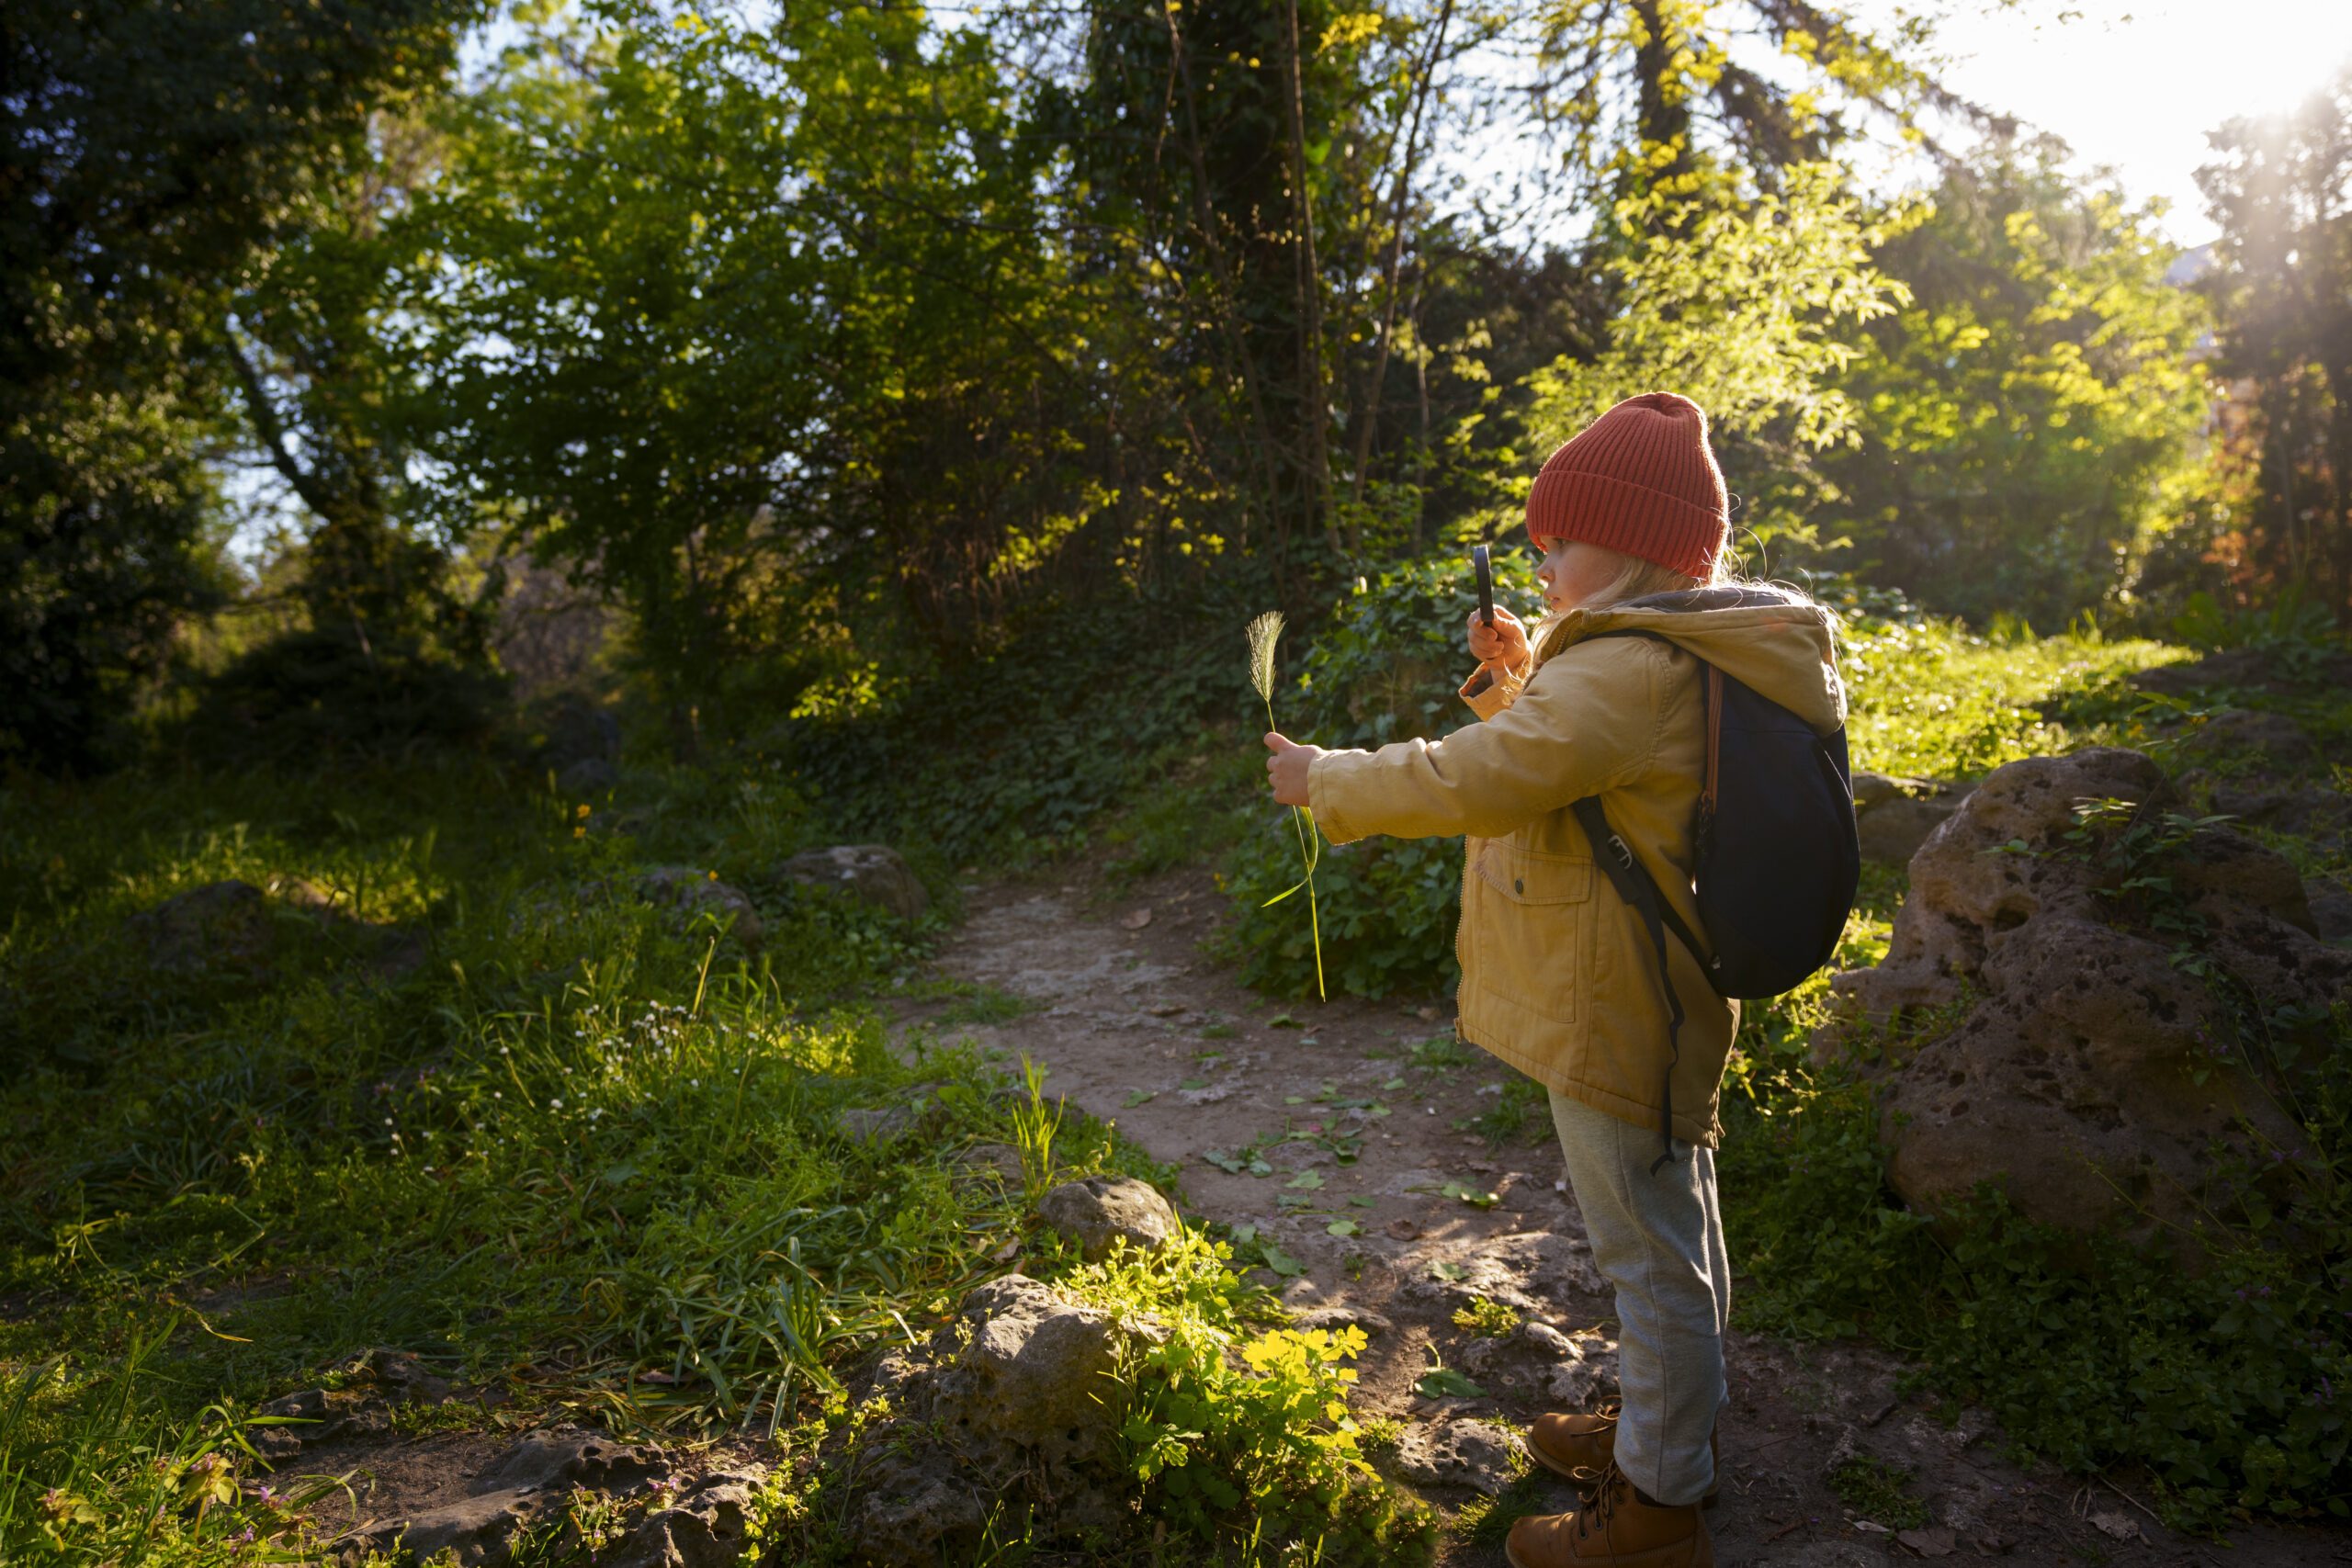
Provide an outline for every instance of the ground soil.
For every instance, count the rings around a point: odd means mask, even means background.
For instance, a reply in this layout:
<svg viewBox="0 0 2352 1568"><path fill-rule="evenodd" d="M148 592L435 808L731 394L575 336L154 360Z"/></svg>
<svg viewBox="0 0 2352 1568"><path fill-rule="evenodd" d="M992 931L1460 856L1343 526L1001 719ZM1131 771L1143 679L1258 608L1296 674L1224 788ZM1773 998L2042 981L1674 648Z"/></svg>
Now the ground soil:
<svg viewBox="0 0 2352 1568"><path fill-rule="evenodd" d="M1363 1363L1362 1410L1418 1422L1473 1416L1518 1425L1538 1409L1506 1400L1426 1400L1413 1391L1436 1355L1456 1364L1471 1337L1451 1321L1455 1300L1430 1284L1440 1263L1535 1299L1555 1328L1614 1334L1611 1304L1589 1260L1546 1114L1498 1145L1456 1125L1497 1108L1509 1071L1481 1054L1453 1065L1415 1065L1451 1054L1452 1008L1435 998L1413 1004L1274 1002L1243 988L1200 948L1223 901L1206 871L1185 870L1126 889L1086 874L967 886L967 918L936 961L944 974L1023 997L1035 1010L1001 1024L955 1027L1046 1068L1047 1091L1107 1122L1180 1173L1182 1198L1193 1213L1269 1235L1306 1270L1284 1292L1298 1306L1346 1304L1383 1318ZM1832 1492L1823 1465L1841 1436L1911 1475L1908 1487L1959 1556L1998 1556L2018 1563L2256 1563L2290 1568L2352 1562L2352 1529L2249 1525L2215 1542L2165 1530L2131 1479L2090 1480L2007 1462L1994 1423L1923 1393L1897 1398L1902 1359L1864 1344L1799 1344L1735 1330L1725 1349L1733 1399L1721 1428L1722 1498L1708 1518L1721 1564L1833 1565L1916 1554ZM1502 1549L1449 1538L1441 1559L1453 1568L1501 1565ZM1205 1157L1255 1153L1271 1175L1235 1174ZM1577 1495L1562 1482L1543 1493L1546 1508L1573 1507ZM1449 1181L1497 1201L1484 1209L1443 1193ZM1471 1500L1465 1491L1431 1497L1449 1509ZM1328 1234L1343 1218L1363 1234Z"/></svg>

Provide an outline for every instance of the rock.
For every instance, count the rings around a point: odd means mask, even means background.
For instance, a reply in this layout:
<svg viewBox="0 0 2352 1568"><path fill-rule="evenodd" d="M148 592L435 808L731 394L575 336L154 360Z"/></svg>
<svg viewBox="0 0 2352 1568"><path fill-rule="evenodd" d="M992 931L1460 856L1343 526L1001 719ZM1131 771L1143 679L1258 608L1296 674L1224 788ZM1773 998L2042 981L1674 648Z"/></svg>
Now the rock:
<svg viewBox="0 0 2352 1568"><path fill-rule="evenodd" d="M1906 863L1928 836L1955 812L1967 791L1928 781L1861 772L1854 773L1851 781L1861 853L1866 860L1893 863Z"/></svg>
<svg viewBox="0 0 2352 1568"><path fill-rule="evenodd" d="M982 1143L971 1146L955 1156L956 1163L968 1175L1007 1185L1020 1184L1023 1179L1023 1171L1020 1153L1011 1145L1000 1143Z"/></svg>
<svg viewBox="0 0 2352 1568"><path fill-rule="evenodd" d="M448 1382L433 1373L417 1354L378 1347L343 1363L339 1369L347 1376L367 1379L393 1404L438 1404L448 1396L451 1386Z"/></svg>
<svg viewBox="0 0 2352 1568"><path fill-rule="evenodd" d="M1492 1393L1509 1393L1529 1400L1574 1410L1594 1407L1618 1393L1618 1344L1594 1329L1570 1335L1541 1320L1530 1318L1506 1337L1475 1338L1454 1354L1455 1364Z"/></svg>
<svg viewBox="0 0 2352 1568"><path fill-rule="evenodd" d="M447 1554L460 1568L497 1568L510 1560L513 1537L560 1506L561 1495L503 1491L461 1499L400 1520L373 1521L356 1529L339 1542L345 1549L425 1562Z"/></svg>
<svg viewBox="0 0 2352 1568"><path fill-rule="evenodd" d="M899 919L913 919L922 915L930 906L927 890L896 850L883 844L837 846L804 852L786 859L778 869L781 876L804 884L839 888Z"/></svg>
<svg viewBox="0 0 2352 1568"><path fill-rule="evenodd" d="M742 1558L751 1513L766 1475L763 1469L718 1473L703 1478L690 1494L675 1505L650 1513L631 1531L610 1562L610 1568L729 1568Z"/></svg>
<svg viewBox="0 0 2352 1568"><path fill-rule="evenodd" d="M616 787L621 779L616 764L601 757L583 757L567 765L557 773L556 787L560 794L575 798L602 795Z"/></svg>
<svg viewBox="0 0 2352 1568"><path fill-rule="evenodd" d="M1518 1435L1492 1423L1472 1419L1453 1419L1409 1427L1402 1436L1391 1464L1401 1478L1419 1486L1465 1487L1489 1496L1501 1493L1527 1466L1524 1450Z"/></svg>
<svg viewBox="0 0 2352 1568"><path fill-rule="evenodd" d="M738 942L748 951L756 952L764 937L763 922L749 898L736 887L716 879L715 874L688 867L661 867L648 873L639 880L639 892L650 901L672 907L691 919L707 911L718 917Z"/></svg>
<svg viewBox="0 0 2352 1568"><path fill-rule="evenodd" d="M1560 1295L1603 1296L1608 1290L1591 1258L1589 1246L1582 1236L1546 1229L1511 1233L1451 1259L1463 1270L1460 1279L1440 1280L1420 1270L1408 1277L1400 1293L1447 1312L1480 1298L1498 1302L1532 1317L1555 1312Z"/></svg>
<svg viewBox="0 0 2352 1568"><path fill-rule="evenodd" d="M834 1118L834 1125L843 1135L857 1143L866 1145L888 1145L902 1139L914 1130L917 1120L916 1112L905 1104L878 1108L848 1108L838 1112Z"/></svg>
<svg viewBox="0 0 2352 1568"><path fill-rule="evenodd" d="M1059 1458L1092 1453L1108 1437L1119 1334L1108 1314L1079 1304L1042 1282L1013 1273L978 1286L966 1297L960 1314L973 1330L956 1360L944 1397L956 1406L959 1422Z"/></svg>
<svg viewBox="0 0 2352 1568"><path fill-rule="evenodd" d="M2212 811L2245 824L2274 828L2311 837L2342 832L2352 806L2342 793L2323 787L2278 788L2217 784L2210 793Z"/></svg>
<svg viewBox="0 0 2352 1568"><path fill-rule="evenodd" d="M484 1466L469 1487L472 1493L567 1491L574 1485L606 1492L628 1494L672 1472L672 1464L659 1450L616 1443L603 1436L570 1427L527 1434Z"/></svg>
<svg viewBox="0 0 2352 1568"><path fill-rule="evenodd" d="M467 1497L401 1519L372 1521L343 1539L345 1547L392 1555L397 1550L422 1562L447 1551L462 1568L496 1568L509 1560L514 1536L523 1529L559 1518L565 1501L574 1487L617 1495L632 1494L670 1471L667 1460L656 1450L620 1445L600 1436L571 1428L529 1433L489 1462L470 1482ZM733 1561L733 1557L707 1556L676 1560L697 1567ZM655 1557L645 1559L641 1568L670 1561ZM740 1509L735 1529L739 1552L741 1529Z"/></svg>
<svg viewBox="0 0 2352 1568"><path fill-rule="evenodd" d="M1172 1205L1149 1183L1126 1176L1094 1176L1059 1185L1046 1193L1037 1205L1040 1216L1067 1240L1078 1247L1087 1261L1097 1261L1109 1253L1114 1242L1123 1238L1138 1250L1158 1250L1181 1233L1181 1223Z"/></svg>
<svg viewBox="0 0 2352 1568"><path fill-rule="evenodd" d="M1159 1339L1165 1332L1148 1319L1117 1320L1017 1273L978 1286L965 1297L958 1318L933 1335L927 1346L886 1355L871 1369L861 1405L876 1417L854 1453L833 1459L854 1467L844 1533L858 1562L888 1568L910 1568L971 1557L989 1518L1008 1506L1027 1507L1036 1540L1087 1529L1107 1533L1124 1525L1132 1479L1117 1462L1115 1373L1125 1341Z"/></svg>
<svg viewBox="0 0 2352 1568"><path fill-rule="evenodd" d="M2215 759L2242 759L2259 753L2274 765L2293 768L2309 764L2317 755L2309 739L2293 720L2282 714L2260 710L2229 709L2211 716L2189 736L2198 753Z"/></svg>
<svg viewBox="0 0 2352 1568"><path fill-rule="evenodd" d="M1894 1043L1863 1070L1884 1079L1880 1126L1890 1183L1910 1205L1933 1213L1991 1180L2030 1219L2080 1235L2101 1233L2172 1246L2184 1267L2200 1265L2203 1253L2189 1237L2207 1213L2231 1210L2207 1150L2213 1140L2250 1151L2236 1119L2249 1119L2256 1137L2290 1153L2304 1146L2301 1131L2237 1047L2231 1007L2174 960L2178 933L2132 926L2130 901L2112 897L2124 874L2097 863L2067 840L2080 799L2156 801L2164 783L2155 764L2138 752L2099 748L2064 758L2028 759L1996 771L1910 863L1910 890L1883 963L1832 980L1845 1020L1815 1036L1815 1053L1829 1056L1891 1029ZM2352 956L2316 942L2302 886L2287 862L2232 830L2199 829L2164 862L2179 918L2196 922L2201 953L2273 1010L2293 1003L2322 1016L2352 980Z"/></svg>
<svg viewBox="0 0 2352 1568"><path fill-rule="evenodd" d="M1294 1325L1300 1330L1322 1330L1333 1332L1351 1326L1361 1329L1370 1337L1393 1332L1394 1325L1386 1316L1367 1307L1342 1301L1312 1306L1295 1314Z"/></svg>
<svg viewBox="0 0 2352 1568"><path fill-rule="evenodd" d="M276 930L262 890L242 880L225 880L179 894L130 919L128 928L144 948L148 964L156 969L183 973L222 971L259 974L267 971L274 954Z"/></svg>
<svg viewBox="0 0 2352 1568"><path fill-rule="evenodd" d="M941 1561L967 1562L984 1532L989 1508L975 1485L952 1464L925 1464L915 1459L891 1455L860 1475L859 1495L842 1531L857 1561L873 1568L934 1568Z"/></svg>

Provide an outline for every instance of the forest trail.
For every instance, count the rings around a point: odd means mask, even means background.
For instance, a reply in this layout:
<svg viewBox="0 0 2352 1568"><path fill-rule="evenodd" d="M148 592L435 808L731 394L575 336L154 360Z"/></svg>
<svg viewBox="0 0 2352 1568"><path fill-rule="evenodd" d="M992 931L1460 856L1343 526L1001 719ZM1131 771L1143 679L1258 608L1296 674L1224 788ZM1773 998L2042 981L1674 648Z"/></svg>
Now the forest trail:
<svg viewBox="0 0 2352 1568"><path fill-rule="evenodd" d="M1177 1166L1187 1212L1254 1231L1298 1269L1283 1296L1315 1322L1359 1321L1371 1331L1358 1409L1428 1429L1482 1420L1516 1429L1546 1405L1538 1380L1560 1362L1521 1338L1480 1341L1453 1316L1476 1295L1507 1303L1566 1334L1606 1378L1614 1372L1611 1306L1591 1258L1541 1102L1498 1145L1456 1125L1503 1107L1509 1069L1453 1040L1451 1004L1274 1003L1241 987L1200 948L1224 902L1208 872L1188 868L1121 891L1075 874L967 886L967 919L937 956L942 974L1021 997L1034 1010L1006 1022L954 1027L1045 1068L1046 1092L1117 1126L1158 1160ZM1720 1562L1814 1568L1915 1556L1996 1556L2017 1563L2256 1563L2293 1568L2352 1562L2352 1539L2344 1530L2249 1526L2222 1546L2165 1530L2138 1495L2005 1461L1992 1418L1972 1408L1946 1426L1930 1393L1898 1396L1901 1359L1858 1343L1801 1344L1734 1331L1727 1347L1732 1398L1721 1432L1722 1501L1708 1516ZM1902 1472L1927 1521L1900 1535L1839 1500L1825 1472L1840 1442ZM1416 1391L1435 1356L1475 1375L1485 1396L1426 1398ZM1501 1545L1447 1537L1439 1560L1452 1568L1501 1568ZM1573 1507L1577 1494L1539 1470L1541 1508ZM1424 1488L1451 1507L1476 1495L1466 1484Z"/></svg>

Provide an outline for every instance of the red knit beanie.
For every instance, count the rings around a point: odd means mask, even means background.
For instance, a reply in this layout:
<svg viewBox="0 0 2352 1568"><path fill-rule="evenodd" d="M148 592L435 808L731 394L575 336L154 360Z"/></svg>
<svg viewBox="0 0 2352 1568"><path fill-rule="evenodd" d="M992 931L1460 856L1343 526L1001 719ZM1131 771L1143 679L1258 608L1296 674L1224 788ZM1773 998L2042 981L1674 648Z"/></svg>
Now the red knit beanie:
<svg viewBox="0 0 2352 1568"><path fill-rule="evenodd" d="M1589 542L1651 561L1688 577L1708 578L1724 544L1729 507L1724 482L1708 442L1706 415L1692 400L1676 394L1652 391L1621 401L1554 453L1538 474L1527 502L1528 530L1540 542L1547 536Z"/></svg>

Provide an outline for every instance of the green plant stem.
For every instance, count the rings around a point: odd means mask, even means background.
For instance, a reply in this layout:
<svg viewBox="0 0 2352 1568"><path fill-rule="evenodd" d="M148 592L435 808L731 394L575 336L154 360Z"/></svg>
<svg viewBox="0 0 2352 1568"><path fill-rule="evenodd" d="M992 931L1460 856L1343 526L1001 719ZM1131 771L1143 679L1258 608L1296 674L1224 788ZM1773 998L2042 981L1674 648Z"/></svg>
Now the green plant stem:
<svg viewBox="0 0 2352 1568"><path fill-rule="evenodd" d="M1299 846L1304 872L1304 884L1309 895L1310 911L1310 928L1317 969L1318 1000L1328 1000L1319 943L1319 911L1314 882L1315 868L1319 860L1319 834L1309 807L1293 807L1293 824ZM1278 731L1269 695L1265 700L1269 729Z"/></svg>

